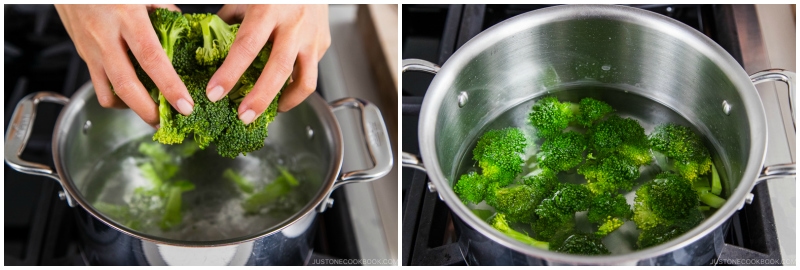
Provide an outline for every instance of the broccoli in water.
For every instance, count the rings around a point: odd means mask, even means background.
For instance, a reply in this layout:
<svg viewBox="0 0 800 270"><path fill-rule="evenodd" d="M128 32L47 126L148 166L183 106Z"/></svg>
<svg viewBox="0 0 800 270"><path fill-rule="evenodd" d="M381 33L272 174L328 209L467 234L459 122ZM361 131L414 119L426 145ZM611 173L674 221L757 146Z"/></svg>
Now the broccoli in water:
<svg viewBox="0 0 800 270"><path fill-rule="evenodd" d="M575 230L562 230L556 234L550 242L550 250L565 253L587 255L602 255L610 253L601 241L599 237L594 235L573 231Z"/></svg>
<svg viewBox="0 0 800 270"><path fill-rule="evenodd" d="M596 235L601 237L606 235L620 227L624 222L632 216L632 211L626 200L622 194L603 193L594 196L589 207L588 218L589 221L596 224L600 224Z"/></svg>
<svg viewBox="0 0 800 270"><path fill-rule="evenodd" d="M586 141L583 135L573 131L554 135L543 143L540 150L537 154L537 159L540 167L544 167L556 172L569 170L579 165L583 160L583 152L586 148Z"/></svg>
<svg viewBox="0 0 800 270"><path fill-rule="evenodd" d="M646 183L636 191L633 220L642 231L639 241L641 248L658 244L681 234L698 225L704 219L698 208L699 199L690 182L679 175L671 172L665 172L656 176L654 180ZM669 236L662 234L667 231L671 232ZM650 239L656 235L658 239ZM641 243L648 243L643 247Z"/></svg>
<svg viewBox="0 0 800 270"><path fill-rule="evenodd" d="M478 203L483 200L487 189L491 183L499 183L500 188L506 186L513 182L518 174L522 172L522 167L523 161L521 156L527 144L524 134L518 128L508 128L488 131L481 136L476 146L473 150L473 158L481 169L481 174L473 172L463 175L461 177L454 187L454 191L463 201L467 202Z"/></svg>
<svg viewBox="0 0 800 270"><path fill-rule="evenodd" d="M654 150L662 153L673 160L672 168L685 178L694 181L711 170L712 162L708 149L703 144L699 136L687 127L674 124L668 123L656 127L654 132L649 137L650 144Z"/></svg>
<svg viewBox="0 0 800 270"><path fill-rule="evenodd" d="M605 120L598 123L588 130L588 141L590 152L594 157L601 158L611 155L617 155L631 161L637 166L649 164L652 160L652 156L650 152L650 146L646 135L643 128L636 120L628 118L622 118L616 115L612 115Z"/></svg>
<svg viewBox="0 0 800 270"><path fill-rule="evenodd" d="M549 243L545 241L539 241L530 237L526 234L522 233L511 228L505 218L505 215L501 213L497 213L490 223L492 227L510 237L516 240L535 247L543 249L549 249Z"/></svg>
<svg viewBox="0 0 800 270"><path fill-rule="evenodd" d="M262 148L267 134L267 127L277 114L277 106L280 94L279 92L266 111L250 124L246 125L238 119L237 109L244 97L250 92L264 67L271 51L271 43L266 44L227 96L216 102L212 102L206 97L205 90L209 80L225 58L238 31L239 24L229 25L213 14L184 14L163 9L157 9L149 15L163 48L172 62L174 68L186 86L195 104L191 115L183 116L171 106L136 60L132 58L137 75L151 95L159 108L160 127L153 136L153 140L165 144L180 144L190 133L202 150L214 142L220 155L231 158Z"/></svg>
<svg viewBox="0 0 800 270"><path fill-rule="evenodd" d="M262 190L256 192L246 198L242 205L246 213L251 214L259 213L264 208L287 196L295 188L299 185L298 180L287 170L279 166L280 174L275 180L264 186Z"/></svg>
<svg viewBox="0 0 800 270"><path fill-rule="evenodd" d="M639 167L632 161L628 159L619 157L616 155L611 155L599 160L595 159L591 159L578 168L577 172L585 177L588 182L588 188L597 194L608 192L616 192L619 190L630 191L635 183L635 180L640 176Z"/></svg>
<svg viewBox="0 0 800 270"><path fill-rule="evenodd" d="M549 239L555 235L555 233L562 229L574 227L575 213L588 210L591 202L591 192L583 185L564 183L558 183L546 198L542 200L535 210L537 218L533 223L532 228L537 239Z"/></svg>
<svg viewBox="0 0 800 270"><path fill-rule="evenodd" d="M561 102L555 97L545 97L534 104L531 112L528 118L529 122L537 129L537 135L541 138L550 138L562 132L570 123L574 121L575 114L578 114L578 106L579 105L567 102Z"/></svg>
<svg viewBox="0 0 800 270"><path fill-rule="evenodd" d="M584 127L590 127L596 122L601 119L605 116L614 111L612 107L606 103L592 98L583 98L579 104L580 108L580 112L576 115L576 122Z"/></svg>

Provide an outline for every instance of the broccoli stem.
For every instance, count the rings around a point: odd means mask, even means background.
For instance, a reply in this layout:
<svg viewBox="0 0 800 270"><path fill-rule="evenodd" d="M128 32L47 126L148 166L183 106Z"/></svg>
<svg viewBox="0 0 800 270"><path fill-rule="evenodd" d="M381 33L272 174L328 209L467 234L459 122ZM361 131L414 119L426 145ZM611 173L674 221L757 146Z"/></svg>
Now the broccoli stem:
<svg viewBox="0 0 800 270"><path fill-rule="evenodd" d="M711 194L712 193L716 195L720 195L722 190L720 177L718 172L715 166L712 163L711 167L712 173Z"/></svg>
<svg viewBox="0 0 800 270"><path fill-rule="evenodd" d="M698 196L700 201L709 206L715 208L720 208L726 201L726 200L717 196L710 192L709 188L702 187L704 188L698 188L697 191Z"/></svg>
<svg viewBox="0 0 800 270"><path fill-rule="evenodd" d="M174 186L169 189L169 195L163 216L162 217L162 221L160 225L162 229L168 229L180 223L182 219L181 210L181 199L182 191L181 187Z"/></svg>
<svg viewBox="0 0 800 270"><path fill-rule="evenodd" d="M519 241L531 246L547 250L548 248L549 250L549 244L548 242L540 241L534 239L525 234L522 233L515 230L505 230L507 231L503 231L503 233Z"/></svg>
<svg viewBox="0 0 800 270"><path fill-rule="evenodd" d="M243 192L248 194L253 192L254 188L253 184L239 174L232 170L233 169L227 168L223 173L223 177L234 182L239 189Z"/></svg>
<svg viewBox="0 0 800 270"><path fill-rule="evenodd" d="M709 211L711 208L708 206L700 206L697 208L701 211Z"/></svg>

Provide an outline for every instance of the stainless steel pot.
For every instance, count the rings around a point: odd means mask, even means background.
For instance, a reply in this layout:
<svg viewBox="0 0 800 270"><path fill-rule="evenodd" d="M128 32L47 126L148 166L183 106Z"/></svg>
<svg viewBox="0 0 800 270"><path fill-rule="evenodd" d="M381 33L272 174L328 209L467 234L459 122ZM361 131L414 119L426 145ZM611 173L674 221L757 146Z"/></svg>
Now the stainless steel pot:
<svg viewBox="0 0 800 270"><path fill-rule="evenodd" d="M735 60L713 41L686 25L655 13L629 7L605 5L567 5L533 11L499 23L476 36L455 52L441 68L429 62L413 59L403 61L403 71L421 71L436 74L425 95L420 115L419 131L420 149L425 165L416 157L403 153L403 165L427 170L433 188L456 216L454 220L460 231L459 244L469 264L591 264L686 265L707 263L715 254L719 254L728 218L747 201L755 184L765 179L795 175L795 164L763 166L766 144L766 121L764 109L754 85L766 81L782 81L790 85L790 94L794 95L794 73L778 70L770 70L748 76ZM598 97L629 97L616 101L620 111L656 122L673 120L646 102L638 102L633 96L665 106L680 115L677 120L686 121L709 139L715 150L715 162L725 176L727 202L700 225L683 235L661 245L625 254L593 257L558 253L535 248L514 240L493 229L469 210L451 189L463 169L460 165L474 142L499 116L504 125L524 126L529 107L518 109L514 107L543 95L551 94L577 98L574 94L556 92L560 88L584 85L600 89L604 86L626 89L625 94L612 93L608 90L595 90L579 94Z"/></svg>
<svg viewBox="0 0 800 270"><path fill-rule="evenodd" d="M104 156L126 142L152 133L152 129L129 110L111 110L100 107L91 83L87 83L70 99L52 92L41 92L28 95L18 103L6 133L5 146L5 161L11 167L20 172L48 177L57 181L63 187L60 197L76 208L84 253L89 264L114 265L183 265L198 264L221 265L281 265L306 263L311 253L312 225L318 212L324 211L334 203L329 196L333 190L345 184L375 180L387 174L392 169L393 159L388 136L380 111L371 103L353 98L345 98L328 104L317 94L312 95L296 108L277 117L270 127L270 135L266 142L290 147L293 153L311 155L318 161L312 169L319 176L314 187L308 190L311 199L301 210L274 224L265 224L264 228L254 233L220 240L200 241L181 241L146 234L126 227L98 211L88 199L87 175ZM41 101L65 105L57 121L52 142L55 170L45 165L28 162L20 159L35 119L36 107ZM366 147L373 161L374 168L340 173L343 157L342 134L333 111L347 108L360 109Z"/></svg>

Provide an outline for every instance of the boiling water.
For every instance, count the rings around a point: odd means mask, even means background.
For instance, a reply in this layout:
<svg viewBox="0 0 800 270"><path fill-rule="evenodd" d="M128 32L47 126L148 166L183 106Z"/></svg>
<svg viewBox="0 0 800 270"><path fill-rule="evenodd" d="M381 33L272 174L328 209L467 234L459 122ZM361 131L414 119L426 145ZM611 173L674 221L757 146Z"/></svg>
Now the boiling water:
<svg viewBox="0 0 800 270"><path fill-rule="evenodd" d="M656 126L665 123L674 123L692 128L696 134L701 135L714 160L720 174L723 186L723 192L720 197L726 198L727 188L724 172L710 141L688 121L678 113L663 105L641 96L633 93L631 85L615 85L611 86L582 82L563 86L556 90L550 91L548 95L557 97L562 102L567 101L577 103L584 97L591 97L606 102L614 108L620 117L636 119L644 129L646 134L650 134ZM495 117L490 117L482 129L472 135L472 145L466 145L462 152L461 159L456 167L458 176L473 171L478 172L477 165L472 156L472 150L481 134L489 130L511 127L517 127L529 138L536 138L536 131L527 121L528 114L539 97L535 97L512 107L500 113ZM626 221L623 226L603 238L603 242L612 254L623 254L635 251L639 232L634 221ZM662 171L661 167L666 165L666 159L657 157L650 165L640 167L640 176L636 181L633 191L624 194L629 205L633 206L635 191L642 184L650 180ZM534 144L530 142L524 154L526 160L523 166L523 176L532 173L536 166L536 160L535 156L543 140L537 139ZM573 169L567 172L559 172L559 181L567 183L580 184L586 183L585 178ZM591 232L593 226L588 220L585 212L578 212L576 216L576 230L586 232ZM469 208L485 216L488 211L494 212L493 208L483 202L479 204L467 204ZM523 224L511 224L516 229L531 234L530 226ZM569 126L568 130L574 130L584 133L584 129ZM706 217L713 214L713 210L705 212Z"/></svg>
<svg viewBox="0 0 800 270"><path fill-rule="evenodd" d="M172 179L187 180L195 185L195 189L182 194L181 210L183 217L181 224L163 230L159 225L165 204L159 196L143 197L134 193L137 188L152 189L151 181L144 177L138 165L151 159L139 153L138 148L141 143L154 143L149 135L120 146L95 165L85 186L79 187L87 200L95 206L104 204L128 210L128 216L124 218L102 207L95 207L107 212L103 214L119 223L145 234L176 240L195 241L213 241L253 235L279 224L307 205L320 189L323 176L319 171L321 161L314 155L290 152L268 143L260 150L232 159L220 157L213 146L200 150L186 158L177 157L182 146L160 145L178 158L179 170ZM248 195L243 192L231 181L221 176L229 167L251 182L256 192L280 176L279 167L286 168L299 182L286 197L280 198L257 213L251 214L245 213L242 203Z"/></svg>

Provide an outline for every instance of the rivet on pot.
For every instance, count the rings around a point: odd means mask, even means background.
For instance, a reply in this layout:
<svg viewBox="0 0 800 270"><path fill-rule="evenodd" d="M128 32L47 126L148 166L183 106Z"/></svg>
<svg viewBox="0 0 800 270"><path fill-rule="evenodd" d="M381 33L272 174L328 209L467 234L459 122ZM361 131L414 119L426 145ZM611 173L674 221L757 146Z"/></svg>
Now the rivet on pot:
<svg viewBox="0 0 800 270"><path fill-rule="evenodd" d="M332 208L334 203L334 199L330 198L327 198L325 202L326 207L328 208Z"/></svg>
<svg viewBox="0 0 800 270"><path fill-rule="evenodd" d="M90 129L92 125L91 121L88 120L84 123L82 131L84 133L82 134L87 134L88 130Z"/></svg>
<svg viewBox="0 0 800 270"><path fill-rule="evenodd" d="M427 186L428 190L428 191L433 193L437 192L437 190L435 186L432 182L428 182Z"/></svg>
<svg viewBox="0 0 800 270"><path fill-rule="evenodd" d="M306 131L308 139L312 139L314 134L314 130L309 126L306 126Z"/></svg>
<svg viewBox="0 0 800 270"><path fill-rule="evenodd" d="M58 191L58 193L57 194L59 199L62 200L62 201L67 199L67 197L66 193L62 190L63 191Z"/></svg>
<svg viewBox="0 0 800 270"><path fill-rule="evenodd" d="M460 108L464 106L467 103L468 99L468 95L465 91L461 91L458 96L458 105Z"/></svg>
<svg viewBox="0 0 800 270"><path fill-rule="evenodd" d="M748 204L752 204L752 203L754 200L754 194L750 193L748 193L745 198L745 202Z"/></svg>
<svg viewBox="0 0 800 270"><path fill-rule="evenodd" d="M722 104L723 108L723 112L727 115L729 115L731 110L731 105L726 101L728 100L723 100Z"/></svg>

